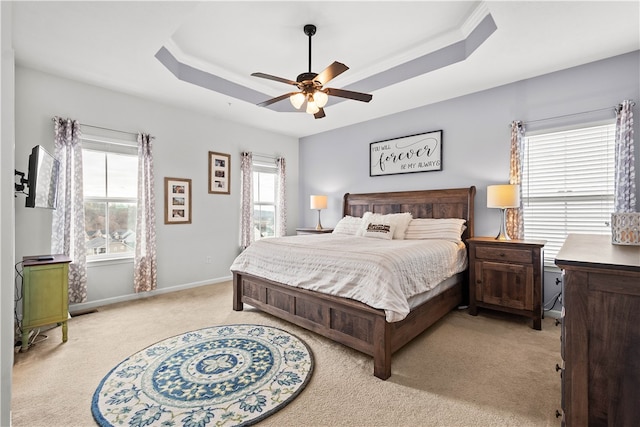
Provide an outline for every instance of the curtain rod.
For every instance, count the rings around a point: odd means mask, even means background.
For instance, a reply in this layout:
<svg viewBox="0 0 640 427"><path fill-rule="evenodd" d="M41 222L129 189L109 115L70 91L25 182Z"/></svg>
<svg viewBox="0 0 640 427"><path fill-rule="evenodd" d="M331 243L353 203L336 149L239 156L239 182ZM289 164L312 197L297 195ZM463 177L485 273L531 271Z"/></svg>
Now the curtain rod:
<svg viewBox="0 0 640 427"><path fill-rule="evenodd" d="M132 135L136 137L138 136L138 132L133 132L125 131L114 129L98 126L82 123L78 123L80 124L80 126L93 128L98 129L115 132L125 134ZM52 118L52 121L55 122L55 118ZM156 137L152 137L153 140Z"/></svg>
<svg viewBox="0 0 640 427"><path fill-rule="evenodd" d="M603 111L612 110L615 112L619 105L615 105L615 106L596 109L580 112L563 115L551 117L544 118L535 120L523 121L524 124L536 123L537 122L552 120L569 117L587 114ZM635 106L635 102L632 101L630 105ZM511 126L511 124L508 125Z"/></svg>
<svg viewBox="0 0 640 427"><path fill-rule="evenodd" d="M273 160L277 160L278 157L272 155L260 153L252 152L252 155L255 156L269 159Z"/></svg>

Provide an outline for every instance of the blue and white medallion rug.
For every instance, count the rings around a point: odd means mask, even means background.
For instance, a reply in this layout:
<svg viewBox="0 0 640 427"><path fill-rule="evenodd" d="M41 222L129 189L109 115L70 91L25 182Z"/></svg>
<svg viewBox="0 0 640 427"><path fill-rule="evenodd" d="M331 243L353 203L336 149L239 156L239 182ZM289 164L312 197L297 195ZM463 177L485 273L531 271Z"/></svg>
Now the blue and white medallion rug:
<svg viewBox="0 0 640 427"><path fill-rule="evenodd" d="M92 415L100 426L191 426L195 427L251 425L278 411L296 397L309 382L313 369L313 357L311 351L303 341L283 330L261 325L227 325L193 331L161 341L131 356L119 364L102 380L94 394L92 402Z"/></svg>

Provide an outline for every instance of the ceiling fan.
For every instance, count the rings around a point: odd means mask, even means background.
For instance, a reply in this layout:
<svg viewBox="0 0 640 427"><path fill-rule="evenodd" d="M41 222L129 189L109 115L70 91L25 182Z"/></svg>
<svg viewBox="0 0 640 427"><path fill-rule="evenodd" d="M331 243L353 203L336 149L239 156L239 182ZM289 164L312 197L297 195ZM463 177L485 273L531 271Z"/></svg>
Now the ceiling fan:
<svg viewBox="0 0 640 427"><path fill-rule="evenodd" d="M256 104L259 106L264 107L288 98L296 109L300 109L305 102L307 103L306 112L313 115L317 120L326 116L323 109L327 102L329 95L344 98L365 102L369 102L373 95L341 89L329 88L323 87L332 79L349 69L346 65L339 62L334 62L318 74L311 71L311 38L316 32L316 26L311 24L304 25L304 32L309 38L309 71L300 74L295 81L259 72L253 73L250 75L289 84L296 86L300 90L297 92L291 92L269 100Z"/></svg>

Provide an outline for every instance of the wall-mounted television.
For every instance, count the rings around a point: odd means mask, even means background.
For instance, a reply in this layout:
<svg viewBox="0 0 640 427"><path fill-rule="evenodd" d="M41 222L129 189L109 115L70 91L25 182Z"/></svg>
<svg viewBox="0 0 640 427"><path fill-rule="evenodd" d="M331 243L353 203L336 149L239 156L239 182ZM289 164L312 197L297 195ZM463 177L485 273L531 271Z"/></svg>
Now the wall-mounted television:
<svg viewBox="0 0 640 427"><path fill-rule="evenodd" d="M29 157L28 176L26 183L29 190L26 201L25 207L55 209L57 202L57 194L60 165L59 161L55 158L41 146L38 145L33 148Z"/></svg>

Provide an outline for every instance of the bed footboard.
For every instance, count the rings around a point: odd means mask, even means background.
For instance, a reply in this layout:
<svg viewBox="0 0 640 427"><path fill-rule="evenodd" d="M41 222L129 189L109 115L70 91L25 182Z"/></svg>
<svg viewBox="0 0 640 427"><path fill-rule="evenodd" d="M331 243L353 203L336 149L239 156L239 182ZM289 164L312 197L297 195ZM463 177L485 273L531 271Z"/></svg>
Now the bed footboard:
<svg viewBox="0 0 640 427"><path fill-rule="evenodd" d="M391 362L392 354L460 304L462 297L462 282L453 287L413 310L402 322L386 323L384 311L372 308L360 302L288 286L250 275L233 272L233 309L241 312L245 303L277 317L290 322L373 357L374 361L374 376L384 380L391 376Z"/></svg>

